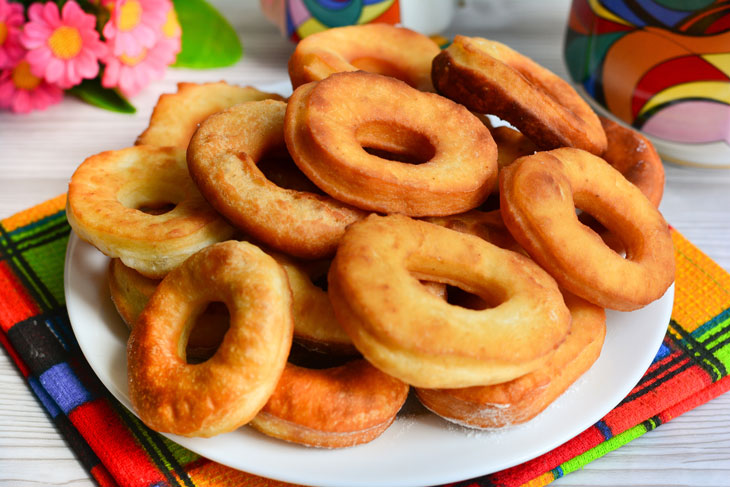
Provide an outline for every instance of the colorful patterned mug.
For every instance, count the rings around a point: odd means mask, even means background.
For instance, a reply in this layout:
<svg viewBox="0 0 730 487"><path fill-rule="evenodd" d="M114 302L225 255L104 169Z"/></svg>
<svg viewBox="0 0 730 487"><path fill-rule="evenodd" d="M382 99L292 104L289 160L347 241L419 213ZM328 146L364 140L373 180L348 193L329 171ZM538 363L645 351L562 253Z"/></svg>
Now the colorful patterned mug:
<svg viewBox="0 0 730 487"><path fill-rule="evenodd" d="M730 168L730 4L725 0L573 0L569 18L564 53L570 75L581 91L591 100L598 111L639 129L649 137L665 160L683 164Z"/></svg>
<svg viewBox="0 0 730 487"><path fill-rule="evenodd" d="M455 0L261 0L261 8L268 18L277 25L285 36L295 41L328 28L377 22L401 25L428 35L436 34L447 28L453 16Z"/></svg>

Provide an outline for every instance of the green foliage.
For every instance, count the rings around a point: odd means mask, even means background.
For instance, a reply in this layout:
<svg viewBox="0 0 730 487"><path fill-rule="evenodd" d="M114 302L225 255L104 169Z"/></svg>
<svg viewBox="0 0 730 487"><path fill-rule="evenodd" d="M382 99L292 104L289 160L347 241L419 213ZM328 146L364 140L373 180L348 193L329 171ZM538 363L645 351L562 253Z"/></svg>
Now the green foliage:
<svg viewBox="0 0 730 487"><path fill-rule="evenodd" d="M182 29L182 50L178 55L176 62L174 66L200 69L224 67L234 64L240 59L243 49L235 31L225 18L214 8L204 0L173 0L180 25Z"/></svg>
<svg viewBox="0 0 730 487"><path fill-rule="evenodd" d="M67 92L94 106L108 110L123 113L135 113L136 109L131 103L116 90L102 87L100 77L97 78L84 80L78 85L70 88Z"/></svg>

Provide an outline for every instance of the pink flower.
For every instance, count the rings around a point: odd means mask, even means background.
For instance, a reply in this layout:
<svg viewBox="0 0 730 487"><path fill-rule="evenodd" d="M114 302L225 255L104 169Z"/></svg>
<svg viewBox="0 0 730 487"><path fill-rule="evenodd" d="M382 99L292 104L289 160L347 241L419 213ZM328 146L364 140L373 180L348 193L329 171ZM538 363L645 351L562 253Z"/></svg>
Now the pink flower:
<svg viewBox="0 0 730 487"><path fill-rule="evenodd" d="M143 48L138 55L134 56L126 52L116 56L112 50L103 61L106 65L102 79L102 86L107 87L118 87L125 96L133 96L147 86L151 81L161 79L164 75L165 67L174 62L181 48L181 28L178 22L176 13L171 2L166 1L166 8L164 12L165 22L158 27L156 33L157 39L150 49Z"/></svg>
<svg viewBox="0 0 730 487"><path fill-rule="evenodd" d="M106 46L100 41L98 33L95 29L96 19L93 15L85 13L74 0L65 3L60 14L57 5L53 2L32 4L28 12L30 20L25 27L21 39L24 45L29 51L26 57L34 75L45 78L50 84L56 84L65 89L80 83L82 79L96 77L99 70L98 60L106 54Z"/></svg>
<svg viewBox="0 0 730 487"><path fill-rule="evenodd" d="M102 79L102 86L109 88L118 87L124 95L130 97L138 93L152 81L162 79L168 64L175 59L175 53L172 49L171 43L161 40L149 50L143 50L139 56L133 57L124 54L117 56L109 55L104 61L106 65Z"/></svg>
<svg viewBox="0 0 730 487"><path fill-rule="evenodd" d="M160 36L160 30L166 20L168 10L171 6L170 0L116 0L113 5L111 17L104 27L103 32L111 48L114 55L119 56L123 54L134 57L141 55L143 50L152 48L157 42Z"/></svg>
<svg viewBox="0 0 730 487"><path fill-rule="evenodd" d="M15 3L10 3L6 0L0 0L0 69L13 67L24 56L25 51L20 43L20 39L21 27L24 22L23 6Z"/></svg>
<svg viewBox="0 0 730 487"><path fill-rule="evenodd" d="M167 44L167 47L171 56L171 58L167 64L173 64L176 58L181 49L181 40L182 30L175 10L171 2L166 14L166 20L162 27L162 35L160 42Z"/></svg>
<svg viewBox="0 0 730 487"><path fill-rule="evenodd" d="M17 113L27 113L33 110L42 110L61 101L63 97L63 91L60 87L51 84L39 77L35 76L32 72L30 64L27 60L23 59L13 68L0 71L0 108L5 108Z"/></svg>

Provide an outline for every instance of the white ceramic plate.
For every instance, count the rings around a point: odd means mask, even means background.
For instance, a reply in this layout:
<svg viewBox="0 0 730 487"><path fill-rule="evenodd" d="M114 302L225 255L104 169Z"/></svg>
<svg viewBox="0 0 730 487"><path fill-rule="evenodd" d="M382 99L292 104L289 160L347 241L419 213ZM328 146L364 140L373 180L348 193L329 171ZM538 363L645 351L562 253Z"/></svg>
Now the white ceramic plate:
<svg viewBox="0 0 730 487"><path fill-rule="evenodd" d="M234 468L278 480L321 487L347 487L383 485L397 487L433 485L462 480L494 472L531 459L563 443L592 425L623 399L638 381L650 364L662 341L670 316L674 293L673 285L662 299L638 311L629 313L609 312L606 341L599 360L576 384L541 414L526 424L492 432L470 430L445 421L427 411L411 398L392 426L380 437L368 444L340 450L324 450L304 447L269 438L247 427L209 439L168 436L176 442L201 455ZM130 409L126 376L126 327L118 316L109 296L107 281L108 259L72 233L67 250L65 269L65 293L70 320L84 355L100 379L116 398Z"/></svg>

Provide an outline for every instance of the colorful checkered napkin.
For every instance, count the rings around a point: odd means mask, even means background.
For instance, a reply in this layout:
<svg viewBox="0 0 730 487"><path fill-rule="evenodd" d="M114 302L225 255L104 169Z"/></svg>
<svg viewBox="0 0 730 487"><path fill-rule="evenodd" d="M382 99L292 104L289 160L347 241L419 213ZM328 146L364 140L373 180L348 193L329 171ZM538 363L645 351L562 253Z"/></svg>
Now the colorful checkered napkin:
<svg viewBox="0 0 730 487"><path fill-rule="evenodd" d="M285 484L230 469L195 454L149 430L111 396L93 374L84 359L70 327L64 303L63 280L64 257L69 231L64 211L65 195L0 221L0 340L39 400L90 474L102 486L142 487L151 486L262 486L281 487ZM652 365L628 397L596 424L558 448L524 464L485 477L452 484L456 487L543 485L576 469L729 389L730 379L726 377L730 361L730 275L673 230L677 269L674 306L666 337Z"/></svg>

